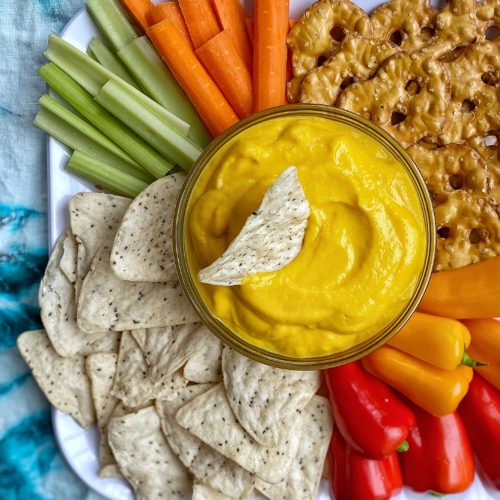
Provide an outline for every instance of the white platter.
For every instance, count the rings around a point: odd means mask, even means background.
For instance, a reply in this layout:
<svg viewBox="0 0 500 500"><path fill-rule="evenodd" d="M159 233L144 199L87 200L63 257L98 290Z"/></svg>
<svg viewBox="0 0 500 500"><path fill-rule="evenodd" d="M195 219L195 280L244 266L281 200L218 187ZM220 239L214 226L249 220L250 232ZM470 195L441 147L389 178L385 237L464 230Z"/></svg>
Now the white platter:
<svg viewBox="0 0 500 500"><path fill-rule="evenodd" d="M112 478L102 479L98 476L99 465L98 460L98 433L95 427L86 430L81 427L69 416L53 408L52 415L55 438L62 453L69 465L87 486L109 500L131 500L135 497L125 480ZM92 184L82 180L65 171L64 167L69 157L68 149L57 140L48 138L48 196L49 248L53 247L58 237L68 225L68 201L77 192L94 190ZM61 34L63 38L80 49L85 50L88 44L97 31L86 11L82 10L72 18ZM500 493L484 486L477 475L473 484L465 493L445 496L451 500L500 500ZM291 18L297 18L304 9L311 4L313 0L291 0ZM418 494L406 488L394 499L401 500L414 500L434 497L424 494ZM327 480L322 482L317 500L330 500ZM369 11L379 4L379 0L356 0L357 4ZM250 13L252 1L244 1L245 6Z"/></svg>

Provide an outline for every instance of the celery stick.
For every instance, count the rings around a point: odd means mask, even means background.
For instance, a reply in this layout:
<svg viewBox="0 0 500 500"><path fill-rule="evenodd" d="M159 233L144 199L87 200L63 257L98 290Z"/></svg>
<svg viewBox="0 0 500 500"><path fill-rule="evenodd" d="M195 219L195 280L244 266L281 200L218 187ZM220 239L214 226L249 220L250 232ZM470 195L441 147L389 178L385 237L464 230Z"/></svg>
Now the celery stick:
<svg viewBox="0 0 500 500"><path fill-rule="evenodd" d="M95 100L119 119L125 123L149 144L166 157L187 171L201 153L201 149L181 134L174 128L163 122L151 111L144 107L118 82L111 80L103 86Z"/></svg>
<svg viewBox="0 0 500 500"><path fill-rule="evenodd" d="M139 36L123 10L117 0L86 0L87 10L100 31L108 41L115 52L119 50Z"/></svg>
<svg viewBox="0 0 500 500"><path fill-rule="evenodd" d="M98 62L97 58L93 51L88 47L87 46L86 54L95 61Z"/></svg>
<svg viewBox="0 0 500 500"><path fill-rule="evenodd" d="M124 81L72 45L54 34L50 34L49 39L48 46L45 54L47 58L58 66L89 93L95 97L106 82L112 79L123 83L132 94L146 106L153 110L161 119L168 123L171 123L187 136L190 125L141 92Z"/></svg>
<svg viewBox="0 0 500 500"><path fill-rule="evenodd" d="M94 37L91 41L87 49L87 53L103 66L110 71L134 87L138 88L136 83L121 63L110 50L103 41L96 37Z"/></svg>
<svg viewBox="0 0 500 500"><path fill-rule="evenodd" d="M89 137L47 109L42 107L34 119L35 125L73 150L79 150L116 168L122 172L149 183L153 182L155 178L141 167L135 166L129 163L94 141Z"/></svg>
<svg viewBox="0 0 500 500"><path fill-rule="evenodd" d="M69 161L66 167L67 170L94 183L100 188L111 191L112 193L132 198L136 196L148 186L148 183L127 174L114 167L96 159L80 151L75 151Z"/></svg>
<svg viewBox="0 0 500 500"><path fill-rule="evenodd" d="M98 144L134 166L141 168L138 163L134 160L125 152L114 143L105 135L63 105L48 95L44 95L40 98L39 102L43 107L47 109L70 125L75 128Z"/></svg>
<svg viewBox="0 0 500 500"><path fill-rule="evenodd" d="M183 120L191 125L188 137L201 147L205 147L210 140L205 128L198 114L184 92L147 38L143 36L135 39L120 50L117 54L143 90L157 102Z"/></svg>
<svg viewBox="0 0 500 500"><path fill-rule="evenodd" d="M174 166L124 125L94 101L91 95L86 92L63 71L54 64L48 63L38 70L38 74L48 83L50 87L71 105L97 128L111 139L143 167L151 173L154 177L158 178L166 174Z"/></svg>

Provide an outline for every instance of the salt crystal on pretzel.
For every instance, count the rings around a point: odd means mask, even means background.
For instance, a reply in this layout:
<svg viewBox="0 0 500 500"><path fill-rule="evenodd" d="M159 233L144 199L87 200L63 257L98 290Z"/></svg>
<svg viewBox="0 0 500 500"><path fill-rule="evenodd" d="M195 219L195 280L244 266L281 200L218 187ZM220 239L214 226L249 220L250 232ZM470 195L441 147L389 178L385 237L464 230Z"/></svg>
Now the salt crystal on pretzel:
<svg viewBox="0 0 500 500"><path fill-rule="evenodd" d="M462 143L471 138L500 128L500 41L487 41L474 44L464 49L455 60L447 64L451 79L451 96L449 105L446 111L446 117L445 124L438 138L441 144Z"/></svg>
<svg viewBox="0 0 500 500"><path fill-rule="evenodd" d="M373 27L374 33L374 37L391 41L397 45L403 50L408 51L418 50L426 45L431 37L436 33L433 24L437 12L431 5L429 0L392 0L381 5L374 10L370 17Z"/></svg>
<svg viewBox="0 0 500 500"><path fill-rule="evenodd" d="M345 87L354 82L367 80L375 74L382 62L390 56L399 51L398 47L391 42L350 35L344 39L338 52L333 55L322 66L311 71L304 79L301 86L300 102L334 105L339 95Z"/></svg>
<svg viewBox="0 0 500 500"><path fill-rule="evenodd" d="M288 84L289 100L293 102L297 101L302 80L308 72L319 66L322 58L328 57L337 50L342 40L350 33L356 33L369 38L372 34L372 27L369 19L365 11L348 0L319 0L304 12L297 23L288 35L288 45L292 52L293 81Z"/></svg>
<svg viewBox="0 0 500 500"><path fill-rule="evenodd" d="M372 79L354 84L346 88L339 97L337 106L361 114L393 135L405 148L425 137L435 137L442 128L449 99L449 76L443 64L431 57L415 52L410 53L402 52L394 55L383 62L377 74Z"/></svg>
<svg viewBox="0 0 500 500"><path fill-rule="evenodd" d="M477 152L465 145L450 145L429 150L425 144L421 143L407 150L419 167L432 194L437 230L437 243L434 270L438 271L466 266L500 254L500 221L496 206L491 197L492 178L486 165Z"/></svg>

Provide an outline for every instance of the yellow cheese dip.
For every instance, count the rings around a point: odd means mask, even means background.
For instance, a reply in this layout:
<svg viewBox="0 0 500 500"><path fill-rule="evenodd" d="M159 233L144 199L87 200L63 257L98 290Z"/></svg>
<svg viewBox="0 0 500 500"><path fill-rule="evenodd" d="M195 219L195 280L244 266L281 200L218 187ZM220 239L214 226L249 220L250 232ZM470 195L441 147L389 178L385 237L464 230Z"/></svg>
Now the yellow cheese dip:
<svg viewBox="0 0 500 500"><path fill-rule="evenodd" d="M247 342L284 355L301 357L320 356L344 350L378 333L398 315L411 299L425 261L426 241L422 208L416 188L404 167L398 163L373 139L345 125L320 117L279 117L261 123L241 132L218 151L203 171L191 195L188 208L188 234L186 246L190 270L200 292L211 312ZM294 261L277 272L248 275L240 286L225 287L200 284L196 277L199 270L215 261L239 232L249 215L258 208L267 189L285 169L292 165L297 167L299 178L311 208L302 250Z"/></svg>

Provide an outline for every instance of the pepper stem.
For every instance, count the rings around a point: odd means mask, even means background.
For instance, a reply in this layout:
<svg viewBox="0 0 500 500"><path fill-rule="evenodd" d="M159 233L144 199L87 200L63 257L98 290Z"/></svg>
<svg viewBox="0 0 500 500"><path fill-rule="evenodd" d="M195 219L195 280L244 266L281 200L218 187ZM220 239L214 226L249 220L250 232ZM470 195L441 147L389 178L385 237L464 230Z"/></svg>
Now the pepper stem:
<svg viewBox="0 0 500 500"><path fill-rule="evenodd" d="M409 442L406 440L404 440L396 449L397 452L399 453L403 453L408 451L410 447Z"/></svg>
<svg viewBox="0 0 500 500"><path fill-rule="evenodd" d="M473 367L486 366L490 363L474 360L465 350L462 358L461 363L461 364L469 367Z"/></svg>

